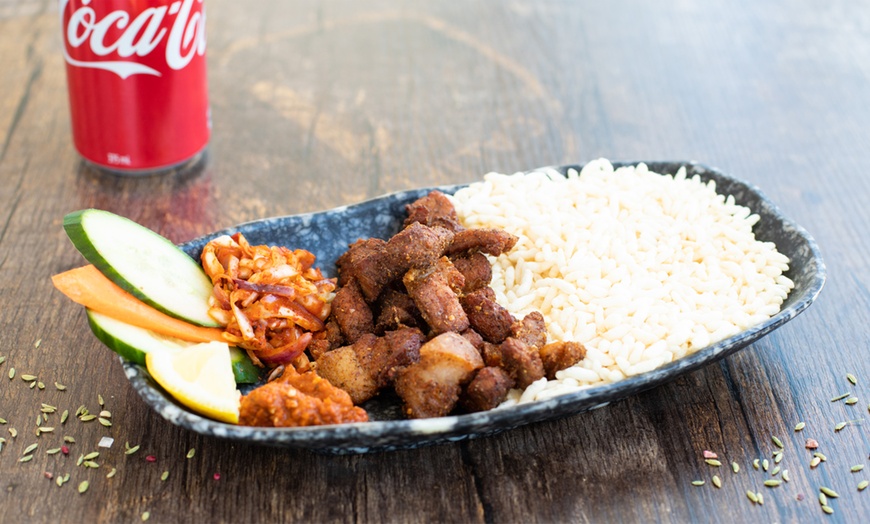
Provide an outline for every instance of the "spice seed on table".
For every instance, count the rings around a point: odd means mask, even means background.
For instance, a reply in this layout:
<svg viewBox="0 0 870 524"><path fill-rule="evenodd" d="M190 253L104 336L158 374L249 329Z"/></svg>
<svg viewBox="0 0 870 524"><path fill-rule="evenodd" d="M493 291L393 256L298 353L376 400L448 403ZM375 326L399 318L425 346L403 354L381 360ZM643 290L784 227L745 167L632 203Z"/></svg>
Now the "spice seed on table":
<svg viewBox="0 0 870 524"><path fill-rule="evenodd" d="M820 490L820 491L826 495L831 498L838 498L839 496L835 491L827 487L821 485Z"/></svg>
<svg viewBox="0 0 870 524"><path fill-rule="evenodd" d="M797 424L796 425L794 429L796 432L800 431L804 429L806 425L805 422L802 421Z"/></svg>
<svg viewBox="0 0 870 524"><path fill-rule="evenodd" d="M851 392L847 392L842 394L835 397L831 398L831 402L836 402L840 400L842 400L848 397L852 394Z"/></svg>

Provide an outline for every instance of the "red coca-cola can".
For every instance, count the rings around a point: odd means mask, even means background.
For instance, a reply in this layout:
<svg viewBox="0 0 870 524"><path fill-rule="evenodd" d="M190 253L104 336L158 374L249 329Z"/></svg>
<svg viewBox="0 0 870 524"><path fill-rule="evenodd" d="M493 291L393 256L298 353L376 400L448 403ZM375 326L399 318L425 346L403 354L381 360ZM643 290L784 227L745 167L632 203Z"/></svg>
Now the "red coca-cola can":
<svg viewBox="0 0 870 524"><path fill-rule="evenodd" d="M206 47L204 0L59 0L63 37L63 53L66 64L73 138L76 149L86 161L102 169L123 174L141 174L165 171L196 164L202 158L210 136L210 113L208 102L205 53Z"/></svg>

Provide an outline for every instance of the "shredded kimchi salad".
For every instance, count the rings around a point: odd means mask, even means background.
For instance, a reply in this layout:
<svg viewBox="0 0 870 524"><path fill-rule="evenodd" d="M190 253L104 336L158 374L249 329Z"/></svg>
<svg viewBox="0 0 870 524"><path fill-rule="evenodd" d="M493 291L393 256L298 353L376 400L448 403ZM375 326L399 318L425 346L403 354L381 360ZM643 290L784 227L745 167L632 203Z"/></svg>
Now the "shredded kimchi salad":
<svg viewBox="0 0 870 524"><path fill-rule="evenodd" d="M201 258L204 270L214 285L213 296L209 299L210 315L225 326L225 337L229 343L245 349L255 365L273 367L291 363L298 369L308 367L304 351L316 333L322 331L330 310L330 303L336 287L336 280L324 278L319 268L313 267L315 256L307 251L265 245L251 246L241 233L230 236L225 235L214 239L205 246Z"/></svg>

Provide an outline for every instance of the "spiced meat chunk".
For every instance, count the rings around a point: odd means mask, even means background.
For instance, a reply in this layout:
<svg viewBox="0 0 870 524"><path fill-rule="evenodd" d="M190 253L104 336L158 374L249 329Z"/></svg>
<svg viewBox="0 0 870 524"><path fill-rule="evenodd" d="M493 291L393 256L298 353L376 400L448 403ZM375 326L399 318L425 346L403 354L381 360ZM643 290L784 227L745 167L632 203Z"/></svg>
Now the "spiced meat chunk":
<svg viewBox="0 0 870 524"><path fill-rule="evenodd" d="M389 288L387 288L382 294L378 301L379 311L375 325L375 332L382 334L387 331L394 330L404 327L416 327L420 325L421 318L419 310L411 297L405 293Z"/></svg>
<svg viewBox="0 0 870 524"><path fill-rule="evenodd" d="M403 283L420 311L423 318L434 333L438 334L450 331L461 332L469 327L469 320L459 301L456 291L462 288L464 281L463 277L446 257L442 257L435 265L425 269L411 269L404 276Z"/></svg>
<svg viewBox="0 0 870 524"><path fill-rule="evenodd" d="M500 351L502 362L502 366L516 382L518 388L524 389L537 380L542 379L545 375L542 361L538 352L533 348L528 347L525 343L518 339L512 338L507 338L500 346Z"/></svg>
<svg viewBox="0 0 870 524"><path fill-rule="evenodd" d="M506 399L509 391L514 385L514 381L503 368L489 366L480 369L466 388L460 402L462 408L469 412L483 411L495 408Z"/></svg>
<svg viewBox="0 0 870 524"><path fill-rule="evenodd" d="M511 327L515 321L514 317L503 307L495 301L494 292L489 288L483 288L462 297L461 304L468 317L471 327L476 331L487 341L493 343L499 343L511 335Z"/></svg>
<svg viewBox="0 0 870 524"><path fill-rule="evenodd" d="M555 379L556 372L574 365L581 361L586 355L586 349L580 342L554 342L543 346L539 351L545 372L548 379Z"/></svg>
<svg viewBox="0 0 870 524"><path fill-rule="evenodd" d="M492 267L488 259L483 254L478 252L464 257L459 257L452 259L454 265L460 273L462 273L465 279L465 284L463 288L463 293L469 293L489 286L492 278Z"/></svg>
<svg viewBox="0 0 870 524"><path fill-rule="evenodd" d="M406 227L414 223L419 223L426 226L433 227L441 227L453 231L458 231L464 228L459 223L458 216L452 203L446 195L436 190L406 206L406 210L408 215L403 225Z"/></svg>
<svg viewBox="0 0 870 524"><path fill-rule="evenodd" d="M364 364L377 340L374 335L369 334L360 338L355 344L335 349L322 354L315 364L315 372L337 388L346 392L352 400L353 404L359 404L375 396L379 389L375 379Z"/></svg>
<svg viewBox="0 0 870 524"><path fill-rule="evenodd" d="M511 329L511 336L521 340L530 347L541 348L547 343L547 333L545 320L542 314L537 311L533 311L525 316L522 320L512 324Z"/></svg>
<svg viewBox="0 0 870 524"><path fill-rule="evenodd" d="M371 309L365 300L362 292L355 278L351 280L337 291L332 302L332 316L338 325L345 340L350 343L355 343L363 334L374 332L373 317Z"/></svg>
<svg viewBox="0 0 870 524"><path fill-rule="evenodd" d="M366 299L371 302L376 299L386 285L403 274L403 272L398 272L389 262L389 258L386 247L387 242L381 239L372 238L358 240L349 246L349 250L339 257L336 263L339 274L339 284L343 286L353 279L357 281Z"/></svg>
<svg viewBox="0 0 870 524"><path fill-rule="evenodd" d="M370 354L362 361L380 389L391 384L397 371L418 361L420 357L420 349L427 339L418 328L404 328L398 330L386 332L383 337L379 337L371 348Z"/></svg>
<svg viewBox="0 0 870 524"><path fill-rule="evenodd" d="M412 418L423 418L444 416L450 413L457 404L462 387L473 377L475 371L483 367L483 362L478 352L467 340L457 333L449 332L435 337L420 348L420 361L398 371L394 383L395 391L403 401L403 413Z"/></svg>
<svg viewBox="0 0 870 524"><path fill-rule="evenodd" d="M483 351L485 342L479 333L470 328L460 333L460 334L474 346L481 354L483 357Z"/></svg>
<svg viewBox="0 0 870 524"><path fill-rule="evenodd" d="M385 247L388 257L388 262L400 276L412 268L423 268L433 265L444 253L453 240L454 234L449 230L439 227L430 227L417 223L413 223L389 239Z"/></svg>
<svg viewBox="0 0 870 524"><path fill-rule="evenodd" d="M305 426L357 422L364 422L368 420L366 412L362 409L354 406L348 394L312 372L299 374L289 366L280 378L257 388L241 398L239 423L243 425L273 427Z"/></svg>
<svg viewBox="0 0 870 524"><path fill-rule="evenodd" d="M447 255L457 255L467 253L481 252L493 256L498 256L512 249L518 240L517 237L503 230L497 229L468 229L457 232L454 236L452 243L447 251Z"/></svg>

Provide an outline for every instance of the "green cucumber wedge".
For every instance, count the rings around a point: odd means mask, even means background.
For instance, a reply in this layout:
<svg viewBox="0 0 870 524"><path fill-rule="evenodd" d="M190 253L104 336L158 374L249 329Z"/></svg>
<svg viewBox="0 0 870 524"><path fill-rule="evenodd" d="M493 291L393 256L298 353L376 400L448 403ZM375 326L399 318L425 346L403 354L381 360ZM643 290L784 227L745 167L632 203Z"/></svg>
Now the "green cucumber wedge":
<svg viewBox="0 0 870 524"><path fill-rule="evenodd" d="M246 352L234 346L230 346L230 355L234 376L237 384L253 384L259 382L259 374L260 370L253 363Z"/></svg>
<svg viewBox="0 0 870 524"><path fill-rule="evenodd" d="M64 218L63 226L70 240L86 259L115 284L144 302L169 315L194 324L207 327L221 327L208 313L208 300L212 293L212 283L199 264L169 240L149 229L121 216L103 210L87 209L68 214Z"/></svg>
<svg viewBox="0 0 870 524"><path fill-rule="evenodd" d="M179 351L196 343L165 336L112 318L92 310L87 310L87 316L91 329L97 338L109 348L129 361L145 366L145 355L152 351ZM230 353L233 371L236 383L243 384L256 383L259 379L259 372L245 352L235 347L230 347Z"/></svg>

